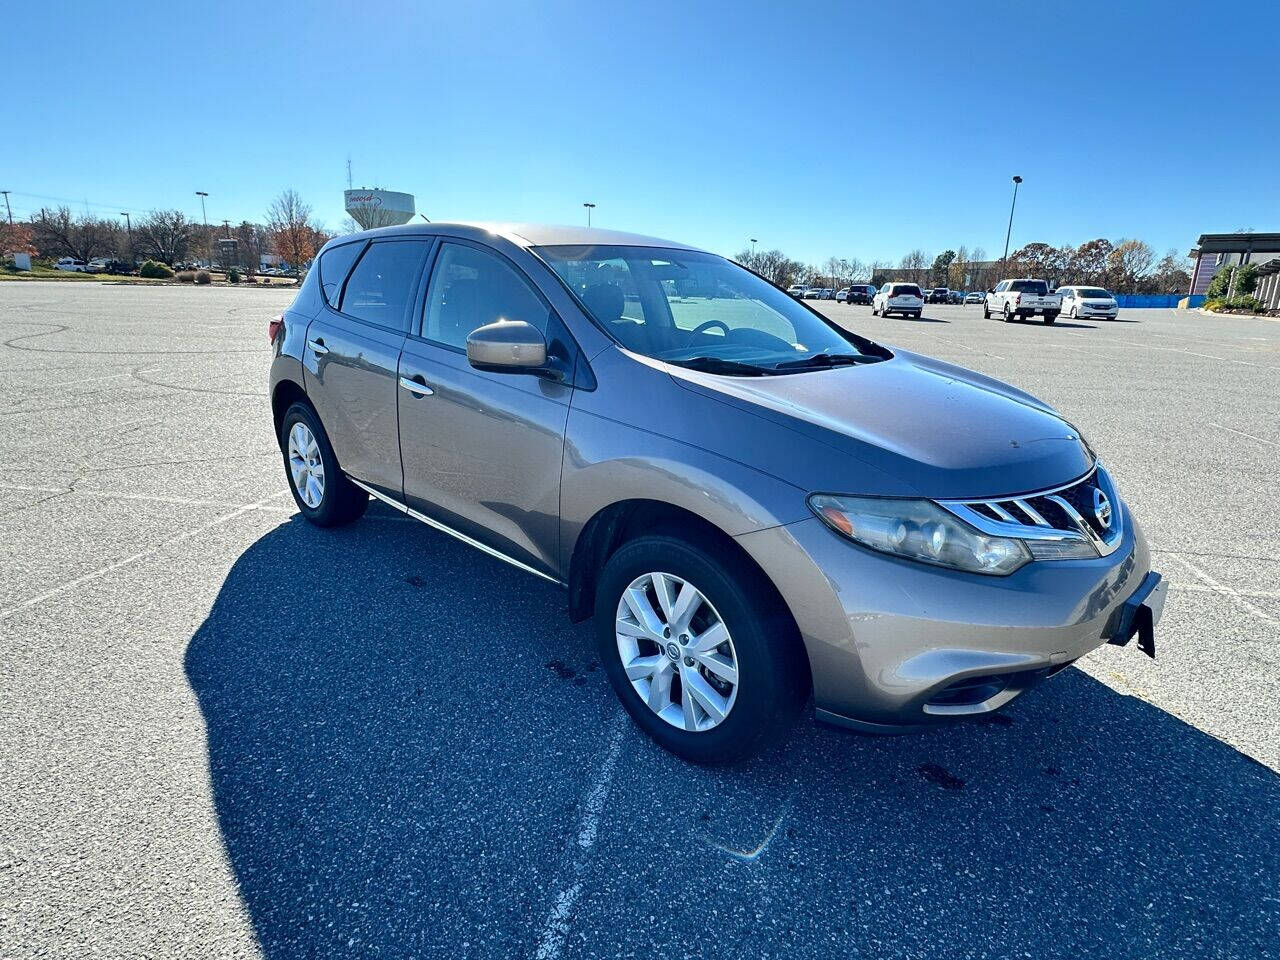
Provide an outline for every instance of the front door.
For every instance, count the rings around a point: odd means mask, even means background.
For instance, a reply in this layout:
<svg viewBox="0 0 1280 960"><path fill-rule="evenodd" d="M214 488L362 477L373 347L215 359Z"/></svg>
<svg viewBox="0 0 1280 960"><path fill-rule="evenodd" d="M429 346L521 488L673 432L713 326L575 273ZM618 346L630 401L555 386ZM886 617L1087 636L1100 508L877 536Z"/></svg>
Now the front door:
<svg viewBox="0 0 1280 960"><path fill-rule="evenodd" d="M553 320L550 306L512 262L489 248L461 240L443 241L435 258L419 331L407 338L400 358L399 419L406 503L412 508L539 571L557 575L559 557L559 495L565 427L573 387L534 375L481 372L470 366L465 353L466 338L475 328L503 319L526 321L546 333Z"/></svg>

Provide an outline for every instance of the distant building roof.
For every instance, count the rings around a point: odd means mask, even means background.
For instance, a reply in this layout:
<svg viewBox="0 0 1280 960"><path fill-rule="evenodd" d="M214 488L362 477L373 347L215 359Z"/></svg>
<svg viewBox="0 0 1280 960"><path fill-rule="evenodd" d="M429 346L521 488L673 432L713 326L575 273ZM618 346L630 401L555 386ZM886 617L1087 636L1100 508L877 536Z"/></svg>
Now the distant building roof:
<svg viewBox="0 0 1280 960"><path fill-rule="evenodd" d="M1240 252L1247 250L1273 250L1280 251L1280 233L1237 232L1231 233L1201 234L1197 242L1197 249L1203 253Z"/></svg>

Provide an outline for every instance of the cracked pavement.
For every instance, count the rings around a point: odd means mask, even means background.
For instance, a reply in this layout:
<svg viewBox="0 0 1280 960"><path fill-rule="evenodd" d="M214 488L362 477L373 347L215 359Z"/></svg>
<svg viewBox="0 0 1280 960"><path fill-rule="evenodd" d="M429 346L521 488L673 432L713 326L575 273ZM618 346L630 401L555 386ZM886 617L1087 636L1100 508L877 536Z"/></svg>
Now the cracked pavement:
<svg viewBox="0 0 1280 960"><path fill-rule="evenodd" d="M1004 378L1056 404L1103 455L1172 583L1153 663L1133 650L1105 647L988 720L901 738L858 737L802 722L787 745L741 768L697 769L657 750L621 717L584 627L567 623L562 593L378 505L349 529L318 531L297 518L269 426L266 321L291 299L288 290L0 283L0 952L6 956L301 957L1268 957L1280 955L1280 529L1275 472L1280 436L1280 323L1164 311L1122 311L1122 321L1008 325L982 320L976 307L934 307L923 321L871 318L868 308L822 303L821 310L861 333Z"/></svg>

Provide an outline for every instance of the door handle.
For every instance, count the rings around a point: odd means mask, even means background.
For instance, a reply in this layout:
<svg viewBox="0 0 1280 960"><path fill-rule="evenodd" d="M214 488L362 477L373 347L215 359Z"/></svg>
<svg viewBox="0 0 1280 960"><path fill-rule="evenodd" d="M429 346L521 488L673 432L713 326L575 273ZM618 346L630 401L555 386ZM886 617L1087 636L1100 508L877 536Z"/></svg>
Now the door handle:
<svg viewBox="0 0 1280 960"><path fill-rule="evenodd" d="M320 338L307 340L308 346L318 355L323 355L328 353L329 349Z"/></svg>
<svg viewBox="0 0 1280 960"><path fill-rule="evenodd" d="M430 396L434 394L434 390L423 381L402 376L398 379L401 387L419 396Z"/></svg>

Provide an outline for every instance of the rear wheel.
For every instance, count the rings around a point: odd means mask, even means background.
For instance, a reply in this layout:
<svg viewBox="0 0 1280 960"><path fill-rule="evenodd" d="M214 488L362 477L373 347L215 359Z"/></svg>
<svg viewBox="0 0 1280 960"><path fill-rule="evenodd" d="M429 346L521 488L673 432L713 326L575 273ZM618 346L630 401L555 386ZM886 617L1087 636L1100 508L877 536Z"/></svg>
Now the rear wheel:
<svg viewBox="0 0 1280 960"><path fill-rule="evenodd" d="M1069 317L1073 320L1077 318L1077 306L1073 305L1069 313Z"/></svg>
<svg viewBox="0 0 1280 960"><path fill-rule="evenodd" d="M290 490L300 511L307 520L321 527L336 526L352 522L364 513L368 504L368 495L342 473L320 420L309 403L295 402L286 412L281 425L281 446Z"/></svg>
<svg viewBox="0 0 1280 960"><path fill-rule="evenodd" d="M1058 315L1056 312L1046 312L1044 315L1043 320L1046 325L1050 325L1054 323Z"/></svg>
<svg viewBox="0 0 1280 960"><path fill-rule="evenodd" d="M1012 322L1013 314L1008 304L1006 303L1003 310L1003 318L1006 323Z"/></svg>
<svg viewBox="0 0 1280 960"><path fill-rule="evenodd" d="M983 319L990 319L990 313L985 299L982 304L982 311Z"/></svg>
<svg viewBox="0 0 1280 960"><path fill-rule="evenodd" d="M807 692L799 639L793 623L769 588L739 564L730 565L715 552L670 536L645 536L624 545L608 560L597 588L594 620L600 656L615 692L635 722L664 749L698 763L724 763L754 755L787 732Z"/></svg>

